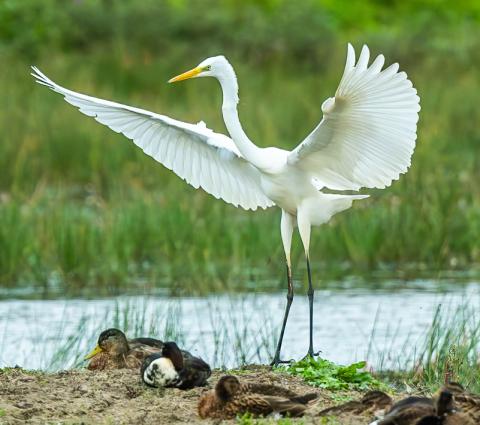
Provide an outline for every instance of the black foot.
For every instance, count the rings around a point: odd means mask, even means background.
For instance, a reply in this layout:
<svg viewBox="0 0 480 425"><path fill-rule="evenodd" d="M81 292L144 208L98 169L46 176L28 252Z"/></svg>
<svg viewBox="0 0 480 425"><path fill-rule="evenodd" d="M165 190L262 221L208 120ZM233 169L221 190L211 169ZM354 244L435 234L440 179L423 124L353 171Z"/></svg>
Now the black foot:
<svg viewBox="0 0 480 425"><path fill-rule="evenodd" d="M313 350L309 350L309 351L303 358L303 360L309 357L313 358L316 357L320 356L321 351L320 350L316 352L313 352Z"/></svg>
<svg viewBox="0 0 480 425"><path fill-rule="evenodd" d="M294 359L286 360L282 360L278 358L274 358L272 362L270 364L271 367L276 367L281 364L289 364L294 362L295 361Z"/></svg>

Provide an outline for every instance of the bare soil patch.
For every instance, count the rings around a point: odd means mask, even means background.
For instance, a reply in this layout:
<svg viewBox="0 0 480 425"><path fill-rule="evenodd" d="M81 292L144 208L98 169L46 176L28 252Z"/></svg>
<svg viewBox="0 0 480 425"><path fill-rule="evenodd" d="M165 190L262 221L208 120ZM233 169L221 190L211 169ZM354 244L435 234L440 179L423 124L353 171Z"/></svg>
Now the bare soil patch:
<svg viewBox="0 0 480 425"><path fill-rule="evenodd" d="M214 371L207 387L184 391L176 389L154 389L146 387L140 380L139 374L130 370L120 370L96 372L85 370L74 370L52 373L26 371L22 369L13 368L0 370L0 424L5 425L32 424L142 424L207 424L216 422L200 419L197 414L197 401L202 393L210 389L225 372L217 370ZM242 381L269 383L283 386L299 393L312 392L312 387L305 384L300 378L291 376L285 373L273 372L267 367L255 366L239 371L228 371L239 376ZM318 389L319 401L312 408L309 416L291 421L306 424L321 423L361 425L367 424L371 418L342 418L324 421L314 417L315 413L324 408L339 403L339 394ZM342 393L342 396L360 397L360 393ZM222 423L235 423L235 421L228 421Z"/></svg>

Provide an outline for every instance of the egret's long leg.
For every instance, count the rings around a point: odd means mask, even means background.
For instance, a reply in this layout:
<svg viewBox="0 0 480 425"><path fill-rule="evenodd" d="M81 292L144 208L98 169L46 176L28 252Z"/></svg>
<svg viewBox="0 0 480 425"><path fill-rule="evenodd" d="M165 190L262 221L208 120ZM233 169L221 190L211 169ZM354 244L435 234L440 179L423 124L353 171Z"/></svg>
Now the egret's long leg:
<svg viewBox="0 0 480 425"><path fill-rule="evenodd" d="M308 214L304 214L305 211L299 210L297 216L299 231L302 242L304 246L307 263L308 283L308 293L307 291L309 302L309 347L307 355L312 356L312 357L319 354L315 353L313 349L313 312L314 290L312 282L311 271L309 259L309 249L311 226L310 222L308 218Z"/></svg>
<svg viewBox="0 0 480 425"><path fill-rule="evenodd" d="M287 302L282 324L282 326L273 361L271 363L272 366L276 366L280 363L287 363L284 361L280 360L280 355L282 344L291 304L292 304L294 295L290 254L292 235L295 224L295 218L290 214L282 210L281 227L281 232L282 240L285 252L287 269L287 283L288 287L287 292Z"/></svg>
<svg viewBox="0 0 480 425"><path fill-rule="evenodd" d="M288 284L287 297L287 302L283 320L280 334L275 353L274 358L271 364L272 366L276 366L281 363L288 363L291 361L286 361L280 360L280 354L283 341L284 334L289 313L294 296L291 267L287 263L287 280Z"/></svg>
<svg viewBox="0 0 480 425"><path fill-rule="evenodd" d="M309 302L309 345L308 354L312 357L314 356L313 343L313 309L314 293L314 289L312 283L310 264L309 260L309 256L307 254L307 261L308 287L308 293L307 291Z"/></svg>

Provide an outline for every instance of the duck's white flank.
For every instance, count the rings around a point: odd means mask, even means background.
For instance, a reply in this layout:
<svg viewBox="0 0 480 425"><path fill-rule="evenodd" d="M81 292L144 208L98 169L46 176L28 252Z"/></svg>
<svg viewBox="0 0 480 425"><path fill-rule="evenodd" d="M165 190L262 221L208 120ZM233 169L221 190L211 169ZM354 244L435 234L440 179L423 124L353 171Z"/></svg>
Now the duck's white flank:
<svg viewBox="0 0 480 425"><path fill-rule="evenodd" d="M175 384L177 381L178 383L179 376L172 362L169 358L164 357L160 357L159 359L153 360L149 366L145 369L144 374L144 381L150 385L159 387L163 387Z"/></svg>

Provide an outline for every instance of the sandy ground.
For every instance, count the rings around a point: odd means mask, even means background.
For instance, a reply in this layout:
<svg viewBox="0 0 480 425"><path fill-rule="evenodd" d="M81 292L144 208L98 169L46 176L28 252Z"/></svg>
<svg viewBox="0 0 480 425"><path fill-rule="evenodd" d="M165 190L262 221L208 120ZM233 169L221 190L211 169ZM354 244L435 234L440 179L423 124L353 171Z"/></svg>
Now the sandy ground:
<svg viewBox="0 0 480 425"><path fill-rule="evenodd" d="M137 373L129 370L119 370L103 372L93 372L86 370L74 370L55 373L32 372L19 369L0 369L0 425L34 424L175 424L220 423L209 421L203 421L198 417L196 407L199 396L210 388L224 372L214 370L208 387L184 391L173 389L152 389L143 385ZM290 376L284 373L271 372L268 367L251 367L236 373L241 380L276 384L284 386L299 393L311 392L313 388L303 383L300 378ZM356 393L342 394L319 391L319 401L311 409L311 415L294 421L305 424L345 424L358 425L368 424L370 418L342 418L325 421L314 417L315 412L339 402L339 396L359 397ZM232 421L224 423L236 423Z"/></svg>

